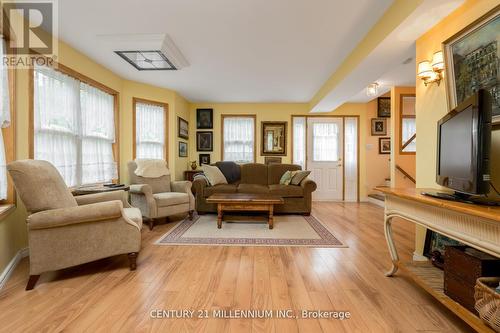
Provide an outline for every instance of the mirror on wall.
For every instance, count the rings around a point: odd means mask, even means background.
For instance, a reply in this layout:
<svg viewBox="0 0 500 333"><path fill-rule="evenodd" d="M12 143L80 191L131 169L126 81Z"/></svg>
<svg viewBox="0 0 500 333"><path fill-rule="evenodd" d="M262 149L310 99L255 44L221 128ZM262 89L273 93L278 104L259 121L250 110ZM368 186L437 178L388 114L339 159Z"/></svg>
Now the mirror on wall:
<svg viewBox="0 0 500 333"><path fill-rule="evenodd" d="M416 154L416 130L415 95L401 95L400 104L400 153L405 154Z"/></svg>

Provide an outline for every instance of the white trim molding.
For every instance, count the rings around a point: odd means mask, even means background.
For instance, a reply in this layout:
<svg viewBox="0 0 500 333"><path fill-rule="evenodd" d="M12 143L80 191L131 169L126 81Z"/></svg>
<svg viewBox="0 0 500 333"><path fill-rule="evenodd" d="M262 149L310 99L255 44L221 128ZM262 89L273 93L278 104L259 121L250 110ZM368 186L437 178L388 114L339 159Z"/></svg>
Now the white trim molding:
<svg viewBox="0 0 500 333"><path fill-rule="evenodd" d="M0 290L2 289L19 263L22 259L29 256L29 248L27 247L19 250L16 254L7 265L3 271L0 275Z"/></svg>

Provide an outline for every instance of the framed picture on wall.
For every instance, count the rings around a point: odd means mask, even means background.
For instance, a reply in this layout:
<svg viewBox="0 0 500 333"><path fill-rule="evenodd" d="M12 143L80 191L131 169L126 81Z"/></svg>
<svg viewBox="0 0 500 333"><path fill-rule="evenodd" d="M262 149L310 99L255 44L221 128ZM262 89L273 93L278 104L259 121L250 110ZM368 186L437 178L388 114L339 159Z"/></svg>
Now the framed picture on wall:
<svg viewBox="0 0 500 333"><path fill-rule="evenodd" d="M209 166L210 162L210 154L199 154L199 164L200 166L204 164L208 164Z"/></svg>
<svg viewBox="0 0 500 333"><path fill-rule="evenodd" d="M286 156L286 148L287 140L286 142L287 130L287 122L266 122L261 122L262 130L262 134L261 141L262 145L261 154L263 156Z"/></svg>
<svg viewBox="0 0 500 333"><path fill-rule="evenodd" d="M389 137L385 137L383 138L379 138L379 154L390 154L391 152L391 140Z"/></svg>
<svg viewBox="0 0 500 333"><path fill-rule="evenodd" d="M380 118L387 118L391 117L391 98L389 97L378 97L377 100L377 117Z"/></svg>
<svg viewBox="0 0 500 333"><path fill-rule="evenodd" d="M178 154L179 157L187 157L188 155L188 146L186 142L179 141Z"/></svg>
<svg viewBox="0 0 500 333"><path fill-rule="evenodd" d="M213 109L197 109L196 111L196 115L197 129L213 129Z"/></svg>
<svg viewBox="0 0 500 333"><path fill-rule="evenodd" d="M210 131L197 131L196 133L196 137L197 151L213 151L213 133Z"/></svg>
<svg viewBox="0 0 500 333"><path fill-rule="evenodd" d="M497 7L462 30L447 40L443 43L446 73L445 77L449 111L453 109L464 100L480 89L485 89L489 91L492 97L492 104L493 124L500 124L500 75L498 65L500 62L500 46L498 41L500 40L500 7Z"/></svg>
<svg viewBox="0 0 500 333"><path fill-rule="evenodd" d="M371 135L374 136L383 136L387 135L387 123L386 119L382 118L372 118L371 121Z"/></svg>
<svg viewBox="0 0 500 333"><path fill-rule="evenodd" d="M187 121L180 117L178 117L178 137L181 138L182 138L187 140L189 137L189 126Z"/></svg>

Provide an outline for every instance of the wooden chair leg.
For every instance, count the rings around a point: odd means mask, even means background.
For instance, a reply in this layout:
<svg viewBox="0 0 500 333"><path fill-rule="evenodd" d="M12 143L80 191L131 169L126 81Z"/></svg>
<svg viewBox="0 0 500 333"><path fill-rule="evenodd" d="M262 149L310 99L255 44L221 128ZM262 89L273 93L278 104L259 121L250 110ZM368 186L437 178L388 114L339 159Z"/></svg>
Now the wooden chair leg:
<svg viewBox="0 0 500 333"><path fill-rule="evenodd" d="M28 282L26 286L26 291L34 289L35 286L40 276L41 275L30 275L29 278Z"/></svg>
<svg viewBox="0 0 500 333"><path fill-rule="evenodd" d="M154 219L150 218L148 220L149 229L152 230L153 230L154 224Z"/></svg>
<svg viewBox="0 0 500 333"><path fill-rule="evenodd" d="M191 210L188 212L188 216L189 220L193 220L194 212L195 211Z"/></svg>
<svg viewBox="0 0 500 333"><path fill-rule="evenodd" d="M131 272L132 271L136 270L137 264L136 260L138 255L138 253L136 252L131 252L133 253L129 253L128 256L130 268Z"/></svg>

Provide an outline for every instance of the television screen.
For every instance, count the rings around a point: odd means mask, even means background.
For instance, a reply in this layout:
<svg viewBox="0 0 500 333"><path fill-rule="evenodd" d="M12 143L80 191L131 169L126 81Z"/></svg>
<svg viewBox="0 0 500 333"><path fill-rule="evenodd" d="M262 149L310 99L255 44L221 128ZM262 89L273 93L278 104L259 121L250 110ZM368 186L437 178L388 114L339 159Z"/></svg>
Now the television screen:
<svg viewBox="0 0 500 333"><path fill-rule="evenodd" d="M449 177L458 178L466 180L470 179L473 172L473 122L473 109L471 105L466 109L459 113L454 117L445 122L441 126L440 148L442 146L439 164L440 168L439 173Z"/></svg>

